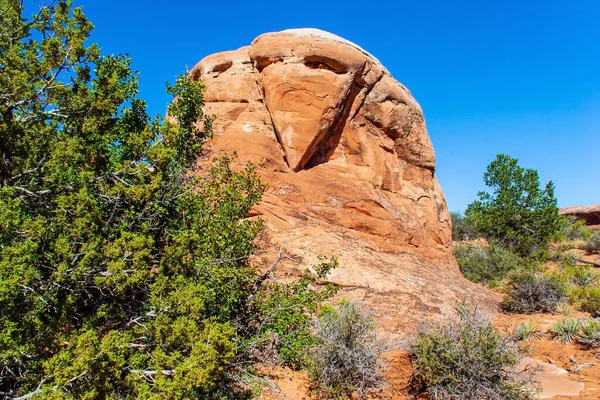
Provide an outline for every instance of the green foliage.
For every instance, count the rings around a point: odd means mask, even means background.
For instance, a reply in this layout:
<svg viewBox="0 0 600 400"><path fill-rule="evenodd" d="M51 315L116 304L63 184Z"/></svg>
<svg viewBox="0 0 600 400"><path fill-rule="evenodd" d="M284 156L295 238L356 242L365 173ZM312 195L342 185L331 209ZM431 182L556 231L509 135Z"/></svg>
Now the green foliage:
<svg viewBox="0 0 600 400"><path fill-rule="evenodd" d="M233 383L242 372L239 366L252 362L264 343L260 339L269 328L286 339L274 347L291 363L302 359L307 341L309 316L332 291L313 288L315 278L307 275L298 282L280 286L269 282L247 263L262 223L245 218L251 207L259 201L264 188L251 164L243 171L232 171L228 159L221 159L205 177L191 169L211 131L210 120L202 114L204 85L182 76L168 90L175 98L168 110L169 119L149 119L143 101L137 98L138 77L130 71L130 60L122 56L100 57L97 45L85 45L92 27L79 8L72 9L68 0L42 7L30 20L24 19L21 1L0 0L0 151L0 393L8 397L35 393L44 398L167 398L234 398L238 389ZM318 268L321 275L336 264L328 261ZM301 344L289 343L296 334Z"/></svg>
<svg viewBox="0 0 600 400"><path fill-rule="evenodd" d="M570 240L587 240L592 233L591 229L587 227L584 221L576 217L572 216L560 216L560 228L556 235L556 236L559 241Z"/></svg>
<svg viewBox="0 0 600 400"><path fill-rule="evenodd" d="M583 311L594 313L600 312L600 286L597 273L591 267L577 265L575 261L571 258L563 259L559 269L551 274L555 279L561 281L566 288L569 301L578 308Z"/></svg>
<svg viewBox="0 0 600 400"><path fill-rule="evenodd" d="M556 322L549 330L555 340L559 340L565 343L569 343L575 340L576 337L580 331L582 324L581 320L570 318L565 318Z"/></svg>
<svg viewBox="0 0 600 400"><path fill-rule="evenodd" d="M546 248L550 240L560 228L560 221L552 181L541 190L537 171L532 169L525 169L517 165L518 160L500 153L488 167L484 175L484 183L491 189L491 193L485 192L478 192L479 200L470 203L466 211L466 217L484 237L498 241L505 247L520 254L525 256Z"/></svg>
<svg viewBox="0 0 600 400"><path fill-rule="evenodd" d="M539 339L543 336L542 332L537 328L534 322L530 320L527 320L515 326L513 332L511 336L518 341L533 341Z"/></svg>
<svg viewBox="0 0 600 400"><path fill-rule="evenodd" d="M316 274L306 271L298 281L283 284L267 282L264 284L255 300L251 305L253 318L252 325L259 323L259 328L247 344L249 348L270 349L276 344L276 354L262 354L257 356L263 359L275 356L281 364L296 368L305 368L309 362L308 348L316 343L317 339L311 332L312 316L318 311L323 301L330 298L336 291L336 287L330 284L323 290L311 289L311 285L323 278L333 269L337 267L337 260L333 258L329 260L322 258L320 264L314 267Z"/></svg>
<svg viewBox="0 0 600 400"><path fill-rule="evenodd" d="M600 252L600 232L596 231L591 234L587 240L584 246L584 249L589 253Z"/></svg>
<svg viewBox="0 0 600 400"><path fill-rule="evenodd" d="M384 342L378 338L375 332L375 324L371 315L363 310L358 304L342 299L338 311L331 307L324 310L316 323L316 337L317 341L311 350L310 374L315 387L318 391L321 398L334 398L345 397L355 393L361 398L371 391L380 387L383 382L381 356L386 347Z"/></svg>
<svg viewBox="0 0 600 400"><path fill-rule="evenodd" d="M558 321L551 327L549 331L553 336L555 340L559 340L565 343L576 342L588 348L596 348L600 347L600 320L596 319L578 319L566 318Z"/></svg>
<svg viewBox="0 0 600 400"><path fill-rule="evenodd" d="M590 319L582 322L579 333L575 338L576 342L590 348L596 348L600 347L600 320L596 319Z"/></svg>
<svg viewBox="0 0 600 400"><path fill-rule="evenodd" d="M458 212L452 212L450 213L452 224L452 239L455 241L459 241L470 240L478 238L479 236L472 225L465 217L462 213Z"/></svg>
<svg viewBox="0 0 600 400"><path fill-rule="evenodd" d="M457 315L446 326L426 327L419 333L412 347L413 369L412 386L417 393L427 392L432 399L516 399L534 399L533 377L526 372L518 372L516 367L523 355L523 351L519 347L513 337L506 337L496 330L488 318L476 309L472 309L463 304L457 308Z"/></svg>
<svg viewBox="0 0 600 400"><path fill-rule="evenodd" d="M555 312L559 304L566 300L566 289L564 283L554 276L530 270L523 270L516 273L511 277L507 290L508 295L503 304L503 307L506 311L520 313L541 313L546 312L551 313Z"/></svg>
<svg viewBox="0 0 600 400"><path fill-rule="evenodd" d="M455 255L461 271L466 278L474 282L492 283L503 279L512 272L524 267L528 262L510 251L498 245L492 243L488 246L472 245L460 245L455 248Z"/></svg>

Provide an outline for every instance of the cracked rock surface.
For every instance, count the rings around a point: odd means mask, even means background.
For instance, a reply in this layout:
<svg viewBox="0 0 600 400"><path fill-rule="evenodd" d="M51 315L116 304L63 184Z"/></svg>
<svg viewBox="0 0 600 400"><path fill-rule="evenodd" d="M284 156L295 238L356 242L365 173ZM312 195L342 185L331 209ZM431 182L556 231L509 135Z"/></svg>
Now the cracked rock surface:
<svg viewBox="0 0 600 400"><path fill-rule="evenodd" d="M317 255L337 256L341 265L329 278L344 288L342 296L361 299L377 312L384 327L389 331L404 332L413 328L424 316L443 315L450 311L457 300L466 297L493 306L496 296L462 278L453 256L448 208L435 174L435 158L421 108L404 86L393 78L377 59L356 45L332 34L314 29L300 29L260 35L247 47L207 56L192 69L191 76L205 82L205 114L216 116L213 139L206 145L209 158L237 151L237 164L253 163L268 186L262 201L252 213L265 220L266 231L261 241L265 266L274 258L280 245L300 262L287 261L275 270L276 277L283 279L317 262Z"/></svg>

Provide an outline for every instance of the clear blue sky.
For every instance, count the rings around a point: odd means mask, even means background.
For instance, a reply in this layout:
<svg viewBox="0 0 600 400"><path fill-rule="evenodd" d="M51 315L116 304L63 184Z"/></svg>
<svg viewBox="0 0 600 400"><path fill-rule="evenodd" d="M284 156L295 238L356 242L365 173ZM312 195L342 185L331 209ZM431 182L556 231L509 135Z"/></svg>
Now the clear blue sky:
<svg viewBox="0 0 600 400"><path fill-rule="evenodd" d="M83 5L86 14L97 27L91 36L106 53L128 53L133 59L133 67L140 72L142 98L150 103L152 113L163 113L170 99L164 93L164 84L208 54L244 46L261 33L291 28L314 27L329 31L351 40L376 56L398 80L406 85L423 108L437 158L437 173L451 210L463 210L483 187L482 173L497 153L506 153L520 160L521 165L537 169L543 182L554 180L559 206L600 203L600 0L452 1L445 0L377 1L232 1L74 0L74 5Z"/></svg>

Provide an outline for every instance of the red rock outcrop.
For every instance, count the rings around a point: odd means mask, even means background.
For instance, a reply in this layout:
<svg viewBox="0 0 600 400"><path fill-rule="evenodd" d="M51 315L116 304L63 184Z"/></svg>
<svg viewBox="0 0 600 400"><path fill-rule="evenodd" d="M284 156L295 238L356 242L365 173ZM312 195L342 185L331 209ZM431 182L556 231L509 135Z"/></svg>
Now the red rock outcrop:
<svg viewBox="0 0 600 400"><path fill-rule="evenodd" d="M562 208L558 211L562 215L571 215L583 220L588 225L600 226L600 204L595 205L581 206L571 206Z"/></svg>
<svg viewBox="0 0 600 400"><path fill-rule="evenodd" d="M405 324L412 326L424 313L448 311L460 297L490 301L490 294L461 278L453 256L450 220L446 202L435 175L435 158L421 108L404 86L394 79L378 60L357 46L332 34L312 29L300 29L260 35L250 46L205 57L192 69L191 76L205 83L206 114L215 114L214 135L208 146L210 156L237 151L237 163L253 162L268 186L263 199L254 212L266 221L265 260L281 246L300 262L288 261L276 270L280 277L315 263L318 255L336 255L341 267L332 273L331 280L344 287L344 295L362 299L378 311L385 326L391 330L402 330Z"/></svg>

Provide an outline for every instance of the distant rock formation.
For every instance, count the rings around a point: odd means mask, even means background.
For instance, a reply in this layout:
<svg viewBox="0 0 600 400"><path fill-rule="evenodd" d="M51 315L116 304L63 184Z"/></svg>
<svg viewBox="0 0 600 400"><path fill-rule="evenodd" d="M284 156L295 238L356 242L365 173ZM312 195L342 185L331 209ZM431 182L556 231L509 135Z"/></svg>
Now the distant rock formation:
<svg viewBox="0 0 600 400"><path fill-rule="evenodd" d="M201 79L207 87L205 94L206 114L215 114L214 137L207 145L209 157L236 151L240 165L249 161L257 166L263 181L269 184L263 199L253 212L266 221L267 230L263 239L265 264L279 247L299 260L298 264L288 261L276 270L280 277L315 263L319 254L337 256L341 267L331 275L331 280L345 288L344 295L362 299L378 312L387 329L402 331L404 326L413 326L424 314L446 312L461 298L489 301L493 295L462 278L453 256L448 208L435 174L435 156L426 128L422 110L406 88L392 77L379 61L356 45L332 34L314 29L299 29L261 35L249 46L209 56L200 61L191 72L193 79Z"/></svg>
<svg viewBox="0 0 600 400"><path fill-rule="evenodd" d="M571 206L562 208L558 211L562 215L571 215L576 217L585 221L587 225L600 225L600 204L595 205L581 206Z"/></svg>

